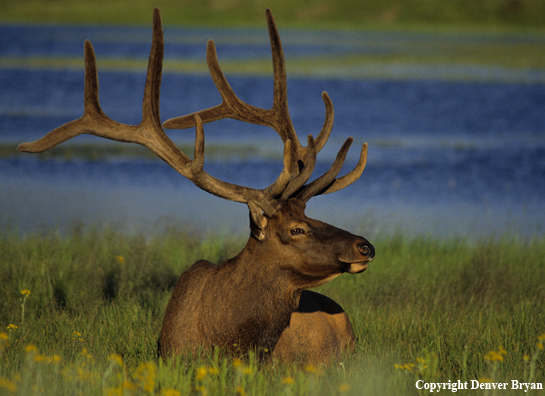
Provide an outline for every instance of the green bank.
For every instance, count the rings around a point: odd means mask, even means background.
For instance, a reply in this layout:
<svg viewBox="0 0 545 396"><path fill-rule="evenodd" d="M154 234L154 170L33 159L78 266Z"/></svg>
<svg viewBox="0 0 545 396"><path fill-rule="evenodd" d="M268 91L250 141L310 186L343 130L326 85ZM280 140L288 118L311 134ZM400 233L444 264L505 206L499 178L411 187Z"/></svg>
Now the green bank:
<svg viewBox="0 0 545 396"><path fill-rule="evenodd" d="M178 276L200 257L219 263L236 254L244 245L246 237L199 235L193 231L174 227L155 237L131 236L111 231L73 231L64 237L54 232L23 236L4 230L0 240L0 278L0 393L17 395L38 394L122 395L126 394L185 395L226 394L230 395L311 394L336 395L419 394L415 384L419 379L427 382L510 383L509 388L500 394L519 394L511 388L511 380L534 384L545 382L545 360L543 350L545 335L545 239L520 240L512 236L497 240L437 240L426 238L411 239L398 235L376 240L377 258L365 273L358 275L343 275L318 290L340 302L350 315L357 337L356 353L327 368L308 366L259 365L251 355L240 361L218 353L205 354L164 363L157 358L157 340L165 307ZM482 390L468 390L463 394L482 394Z"/></svg>
<svg viewBox="0 0 545 396"><path fill-rule="evenodd" d="M315 0L302 2L284 1L269 2L261 0L243 1L159 0L152 2L145 0L90 1L80 0L58 0L54 1L32 0L2 0L0 20L14 22L109 24L148 24L152 7L161 7L166 25L217 26L262 26L264 8L270 7L284 26L310 28L329 28L434 29L453 29L502 30L509 29L520 30L535 29L542 30L545 25L545 3L539 0L490 0L486 1L456 0L447 1L435 0L422 1L418 0L368 0L364 1L346 0L333 1Z"/></svg>

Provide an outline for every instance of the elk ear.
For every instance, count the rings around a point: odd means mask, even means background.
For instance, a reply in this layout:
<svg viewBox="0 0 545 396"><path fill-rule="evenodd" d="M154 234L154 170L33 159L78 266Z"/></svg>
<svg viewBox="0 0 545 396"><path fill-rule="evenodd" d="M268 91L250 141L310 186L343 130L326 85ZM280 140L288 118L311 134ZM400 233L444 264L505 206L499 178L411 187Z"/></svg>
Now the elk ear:
<svg viewBox="0 0 545 396"><path fill-rule="evenodd" d="M248 206L250 210L250 225L251 233L254 237L260 241L264 240L266 235L265 232L265 228L267 224L267 220L262 211L260 207L256 205L249 201Z"/></svg>

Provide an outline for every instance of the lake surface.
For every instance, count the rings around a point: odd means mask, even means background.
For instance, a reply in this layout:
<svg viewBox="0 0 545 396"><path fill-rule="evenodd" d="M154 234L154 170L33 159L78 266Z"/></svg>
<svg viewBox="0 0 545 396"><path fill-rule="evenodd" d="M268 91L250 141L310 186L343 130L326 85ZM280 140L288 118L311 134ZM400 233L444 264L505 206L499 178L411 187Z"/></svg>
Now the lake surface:
<svg viewBox="0 0 545 396"><path fill-rule="evenodd" d="M331 45L332 35L308 43L291 31L288 38L296 44L286 46L290 114L302 142L307 134L318 135L325 114L320 92L328 91L335 107L335 125L329 141L318 157L314 178L327 171L343 141L351 135L355 141L344 167L346 172L355 166L362 142L369 143L368 165L359 181L339 192L310 200L306 214L371 237L399 231L414 235L423 234L468 237L516 235L527 237L545 233L545 85L541 78L543 71L521 71L520 79L513 83L513 71L503 75L494 68L478 69L486 78L469 81L440 78L430 65L420 71L420 78L347 78L346 74L329 71L326 77L289 78L290 56L336 56L341 52L377 50L365 44L374 37L352 35L339 46ZM161 161L144 158L117 157L96 161L59 158L43 160L32 155L16 153L0 158L0 222L24 232L55 228L68 229L80 225L109 226L132 232L155 233L168 226L189 227L205 232L247 232L248 216L245 205L223 201L201 191ZM100 98L104 112L117 121L134 124L140 121L145 71L100 71L100 57L146 58L149 50L149 29L0 26L0 139L3 145L35 140L56 127L82 115L83 70L67 67L19 66L25 57L81 57L83 39L92 37L99 62ZM206 159L205 170L222 180L258 188L265 187L276 178L281 168L282 142L273 130L228 120L205 125L206 145L216 148L244 145L249 151L247 155ZM215 105L221 100L208 74L166 72L163 78L160 109L163 120ZM270 56L265 34L249 35L247 31L230 31L218 55L229 58L244 57L250 59ZM268 75L247 76L227 76L233 88L242 99L258 107L270 108L272 101L272 80ZM204 58L204 32L197 29L184 42L167 42L167 51L182 57ZM177 144L193 143L194 130L167 132ZM74 139L74 143L103 143L97 138L85 136ZM398 43L403 37L385 35L377 38ZM19 58L18 67L10 66L9 59Z"/></svg>

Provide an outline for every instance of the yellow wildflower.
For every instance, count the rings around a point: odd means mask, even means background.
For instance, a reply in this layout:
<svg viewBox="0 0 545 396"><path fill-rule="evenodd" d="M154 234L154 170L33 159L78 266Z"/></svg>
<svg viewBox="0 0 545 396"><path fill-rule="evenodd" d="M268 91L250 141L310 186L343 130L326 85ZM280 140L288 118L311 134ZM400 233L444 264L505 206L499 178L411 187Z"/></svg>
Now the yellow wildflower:
<svg viewBox="0 0 545 396"><path fill-rule="evenodd" d="M197 380L201 380L207 376L208 371L206 367L199 367L196 374L196 378Z"/></svg>
<svg viewBox="0 0 545 396"><path fill-rule="evenodd" d="M38 349L37 348L36 346L32 344L27 344L25 348L25 352L30 353L36 353Z"/></svg>
<svg viewBox="0 0 545 396"><path fill-rule="evenodd" d="M543 349L543 344L542 342L538 342L537 344L537 348L541 350Z"/></svg>
<svg viewBox="0 0 545 396"><path fill-rule="evenodd" d="M46 355L42 354L35 354L33 357L33 359L34 361L39 363L46 362L48 359Z"/></svg>
<svg viewBox="0 0 545 396"><path fill-rule="evenodd" d="M348 384L346 383L341 383L339 386L339 392L343 393L348 392L350 388Z"/></svg>
<svg viewBox="0 0 545 396"><path fill-rule="evenodd" d="M144 362L138 366L136 370L135 377L141 382L143 390L150 393L154 390L155 386L156 372L157 371L156 367L153 363L149 362Z"/></svg>
<svg viewBox="0 0 545 396"><path fill-rule="evenodd" d="M479 379L479 382L484 383L491 383L493 382L492 379L491 379L487 377L483 377Z"/></svg>
<svg viewBox="0 0 545 396"><path fill-rule="evenodd" d="M238 358L234 358L236 359L233 359L233 365L235 368L243 365L244 364L242 360Z"/></svg>
<svg viewBox="0 0 545 396"><path fill-rule="evenodd" d="M115 257L118 264L122 265L123 263L124 265L125 260L123 256L119 255Z"/></svg>
<svg viewBox="0 0 545 396"><path fill-rule="evenodd" d="M320 374L320 370L315 366L311 364L310 364L306 366L305 369L307 372L316 374Z"/></svg>
<svg viewBox="0 0 545 396"><path fill-rule="evenodd" d="M7 326L7 330L10 331L14 331L18 329L18 326L14 324L10 324Z"/></svg>
<svg viewBox="0 0 545 396"><path fill-rule="evenodd" d="M210 367L209 369L208 367L208 373L211 375L216 375L220 373L219 369L214 367Z"/></svg>
<svg viewBox="0 0 545 396"><path fill-rule="evenodd" d="M523 355L523 360L528 361L530 360L530 356L528 355Z"/></svg>
<svg viewBox="0 0 545 396"><path fill-rule="evenodd" d="M245 396L246 394L245 390L239 385L236 389L236 393L242 396Z"/></svg>
<svg viewBox="0 0 545 396"><path fill-rule="evenodd" d="M85 381L92 381L93 379L93 373L89 370L84 369L82 368L78 368L77 371L77 379Z"/></svg>
<svg viewBox="0 0 545 396"><path fill-rule="evenodd" d="M138 389L138 385L130 381L126 380L124 380L121 387L123 388L121 389L126 389L132 392Z"/></svg>
<svg viewBox="0 0 545 396"><path fill-rule="evenodd" d="M4 333L5 332L0 332L0 342L6 341L10 339L9 338L8 334Z"/></svg>
<svg viewBox="0 0 545 396"><path fill-rule="evenodd" d="M122 367L123 365L123 361L121 356L116 354L112 354L109 356L109 360L116 363L120 366Z"/></svg>
<svg viewBox="0 0 545 396"><path fill-rule="evenodd" d="M166 389L162 389L161 391L161 395L166 396L181 396L181 392L177 390L170 388Z"/></svg>
<svg viewBox="0 0 545 396"><path fill-rule="evenodd" d="M295 381L293 377L289 376L283 379L282 383L288 385L292 385Z"/></svg>
<svg viewBox="0 0 545 396"><path fill-rule="evenodd" d="M88 352L87 348L83 348L81 354L84 357L89 360L92 360L93 358L93 356Z"/></svg>
<svg viewBox="0 0 545 396"><path fill-rule="evenodd" d="M54 354L49 359L49 363L51 363L55 364L60 363L62 359L60 355Z"/></svg>
<svg viewBox="0 0 545 396"><path fill-rule="evenodd" d="M0 388L2 388L6 389L11 392L17 392L17 387L15 383L9 380L2 377L0 377Z"/></svg>
<svg viewBox="0 0 545 396"><path fill-rule="evenodd" d="M489 351L484 357L484 359L492 361L502 361L504 360L503 355L500 350L500 353L493 351Z"/></svg>
<svg viewBox="0 0 545 396"><path fill-rule="evenodd" d="M22 293L25 297L29 295L30 295L31 291L27 289L23 289L25 290L21 290L21 295Z"/></svg>
<svg viewBox="0 0 545 396"><path fill-rule="evenodd" d="M120 385L120 387L112 388L104 388L104 392L106 396L122 396L123 394L123 389Z"/></svg>

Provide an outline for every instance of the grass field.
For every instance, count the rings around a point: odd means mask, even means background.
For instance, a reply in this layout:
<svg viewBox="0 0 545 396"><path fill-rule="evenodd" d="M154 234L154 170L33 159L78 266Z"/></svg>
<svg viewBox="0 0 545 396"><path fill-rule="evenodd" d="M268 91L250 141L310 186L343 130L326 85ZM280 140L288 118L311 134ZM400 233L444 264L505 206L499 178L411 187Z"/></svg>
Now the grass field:
<svg viewBox="0 0 545 396"><path fill-rule="evenodd" d="M407 239L399 235L376 240L377 258L365 273L353 276L344 275L318 289L339 302L349 312L357 337L357 352L328 368L283 366L275 363L260 367L251 356L244 362L215 354L164 363L156 357L156 347L164 310L178 275L199 257L219 262L238 253L246 238L231 237L197 236L191 232L172 229L151 239L114 232L77 231L62 237L54 232L22 236L4 230L0 240L0 279L0 394L15 395L100 395L207 395L324 394L382 395L419 394L414 383L419 379L432 382L481 381L508 382L510 390L512 380L535 383L545 383L543 344L545 340L545 238L528 241L509 238L493 241L434 240L426 238ZM463 394L483 394L483 390L466 390ZM500 395L520 393L513 391L501 391Z"/></svg>

